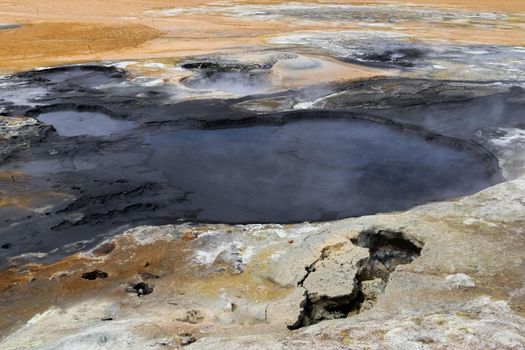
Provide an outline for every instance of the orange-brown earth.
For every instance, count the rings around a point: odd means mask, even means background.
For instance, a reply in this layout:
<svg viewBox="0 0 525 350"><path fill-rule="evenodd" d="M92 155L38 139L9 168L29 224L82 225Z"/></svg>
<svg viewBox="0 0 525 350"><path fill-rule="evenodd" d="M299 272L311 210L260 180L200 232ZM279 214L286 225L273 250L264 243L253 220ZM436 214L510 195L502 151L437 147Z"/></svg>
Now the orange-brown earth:
<svg viewBox="0 0 525 350"><path fill-rule="evenodd" d="M206 0L169 1L165 0L147 1L83 1L57 0L52 2L43 0L0 0L0 23L22 24L21 28L0 31L0 71L9 72L59 64L109 59L116 60L155 57L177 57L221 51L239 51L251 47L267 46L265 39L270 36L308 30L370 30L360 27L360 23L347 23L335 25L328 22L306 22L297 20L275 21L259 21L248 18L232 18L216 12L197 14L180 14L167 17L157 10L204 6L213 2ZM525 45L523 22L525 7L524 1L475 1L471 0L453 1L416 0L408 2L396 1L336 1L332 3L357 4L414 4L445 9L450 8L506 12L510 18L495 27L472 26L445 22L440 24L417 21L399 26L386 27L381 29L408 33L417 39L499 44ZM239 2L231 1L231 4L279 4L283 1L261 1ZM307 4L313 1L300 1Z"/></svg>
<svg viewBox="0 0 525 350"><path fill-rule="evenodd" d="M84 60L88 57L95 59L98 55L102 55L106 52L117 52L123 49L137 47L150 40L161 35L161 31L142 25L114 25L78 23L48 22L26 23L20 28L6 30L0 34L0 44L3 48L2 59L0 65L0 70L16 71L36 67L53 65Z"/></svg>
<svg viewBox="0 0 525 350"><path fill-rule="evenodd" d="M261 301L282 297L291 292L288 288L284 288L266 279L257 277L257 270L265 267L256 262L241 274L228 273L228 264L215 261L212 269L196 264L194 260L195 247L190 243L206 231L205 227L187 227L181 229L179 238L146 242L137 241L133 235L122 235L115 239L101 244L89 254L78 253L49 264L28 263L24 256L11 260L11 267L0 272L0 308L4 317L0 318L0 334L16 325L22 324L35 315L53 306L67 307L85 299L109 299L122 300L124 307L137 297L125 292L127 284L143 280L155 286L155 294L160 293L165 296L180 294L197 295L216 299L226 287L231 293L246 300ZM107 273L109 277L93 280L82 279L82 273L99 270ZM155 275L160 279L141 278L140 274L145 272ZM271 252L262 252L258 258L262 264ZM149 228L149 234L155 236L161 229ZM215 270L222 267L226 269L226 273L216 273Z"/></svg>

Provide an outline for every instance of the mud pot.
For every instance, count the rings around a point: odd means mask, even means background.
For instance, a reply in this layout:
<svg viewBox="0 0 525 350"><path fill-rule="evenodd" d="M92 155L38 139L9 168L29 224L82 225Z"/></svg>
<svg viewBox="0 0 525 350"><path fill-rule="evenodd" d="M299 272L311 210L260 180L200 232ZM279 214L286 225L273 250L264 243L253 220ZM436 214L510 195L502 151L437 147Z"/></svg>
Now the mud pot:
<svg viewBox="0 0 525 350"><path fill-rule="evenodd" d="M63 67L17 74L7 78L9 88L2 91L4 115L29 115L34 122L26 128L34 133L26 140L32 147L19 149L18 136L6 143L2 168L3 195L12 199L0 207L3 220L2 241L8 248L0 251L5 258L30 251L54 252L54 257L75 249L70 243L81 242L79 248L92 245L111 233L132 225L183 222L252 223L287 223L330 220L406 209L422 203L471 194L502 180L497 159L483 144L475 132L480 128L516 125L519 121L519 104L505 102L522 93L520 89L483 83L438 82L406 79L369 80L356 84L334 84L264 95L250 95L253 86L245 82L264 81L272 64L254 66L196 61L182 66L194 74L179 83L153 86L147 81L133 79L122 69L96 65ZM202 86L231 87L243 87L239 98L173 100L169 94L199 92ZM425 84L429 87L417 95L410 93L411 86ZM469 116L484 108L486 113L474 124ZM399 85L398 93L382 92L383 86ZM441 123L442 116L450 116L450 108L458 111L448 123ZM505 115L482 106L500 104ZM17 92L33 92L25 101L18 97ZM309 105L310 109L300 109L298 105ZM372 105L371 99L382 102ZM444 124L449 129L437 129Z"/></svg>

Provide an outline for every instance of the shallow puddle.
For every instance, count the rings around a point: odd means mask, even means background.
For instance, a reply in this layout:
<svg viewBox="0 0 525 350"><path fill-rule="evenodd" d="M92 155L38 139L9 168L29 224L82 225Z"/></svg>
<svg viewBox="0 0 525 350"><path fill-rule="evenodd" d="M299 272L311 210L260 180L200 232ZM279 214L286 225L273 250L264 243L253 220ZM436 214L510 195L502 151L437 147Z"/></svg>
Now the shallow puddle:
<svg viewBox="0 0 525 350"><path fill-rule="evenodd" d="M86 135L93 136L105 136L129 130L135 128L135 123L130 121L120 120L115 120L104 114L99 112L56 111L41 114L36 118L45 124L52 125L56 130L59 135L69 137Z"/></svg>

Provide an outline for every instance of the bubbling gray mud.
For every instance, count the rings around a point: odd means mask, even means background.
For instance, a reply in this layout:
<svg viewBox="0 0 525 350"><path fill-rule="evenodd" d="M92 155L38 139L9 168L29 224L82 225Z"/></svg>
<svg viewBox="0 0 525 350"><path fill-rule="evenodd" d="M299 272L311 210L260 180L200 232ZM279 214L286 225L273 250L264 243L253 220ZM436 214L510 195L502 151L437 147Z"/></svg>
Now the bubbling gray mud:
<svg viewBox="0 0 525 350"><path fill-rule="evenodd" d="M187 205L198 212L196 220L218 222L294 222L328 220L402 209L424 202L474 192L487 186L491 180L485 166L476 155L436 142L430 142L417 135L393 129L377 123L362 121L303 120L279 126L264 126L203 130L179 130L146 134L145 141L154 152L150 160L150 166L163 172L170 186L183 189L189 194Z"/></svg>
<svg viewBox="0 0 525 350"><path fill-rule="evenodd" d="M135 127L135 123L123 120L115 120L102 113L96 112L59 111L43 113L37 119L44 123L53 126L59 135L69 137L86 135L93 136L105 136L129 130Z"/></svg>

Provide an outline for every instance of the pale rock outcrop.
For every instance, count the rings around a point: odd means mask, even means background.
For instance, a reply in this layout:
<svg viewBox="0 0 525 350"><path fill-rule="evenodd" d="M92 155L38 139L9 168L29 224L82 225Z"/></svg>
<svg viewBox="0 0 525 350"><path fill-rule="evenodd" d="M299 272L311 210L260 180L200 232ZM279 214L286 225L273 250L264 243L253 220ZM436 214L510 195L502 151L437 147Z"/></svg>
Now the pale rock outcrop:
<svg viewBox="0 0 525 350"><path fill-rule="evenodd" d="M494 186L469 197L421 206L403 213L381 214L320 224L277 225L176 225L134 228L107 240L96 248L55 265L34 267L11 288L14 293L37 293L44 284L49 292L82 283L84 293L77 287L65 300L27 294L23 305L12 299L21 316L27 307L40 308L44 313L12 326L0 344L3 349L49 348L80 348L111 349L181 347L192 349L313 349L433 349L450 348L525 349L524 284L524 265L525 179L521 178ZM128 283L144 280L148 276L159 276L146 281L155 287L151 294L139 296L124 292ZM108 272L108 278L87 281L80 277L83 272L97 270ZM25 288L21 279L33 280L31 289Z"/></svg>

